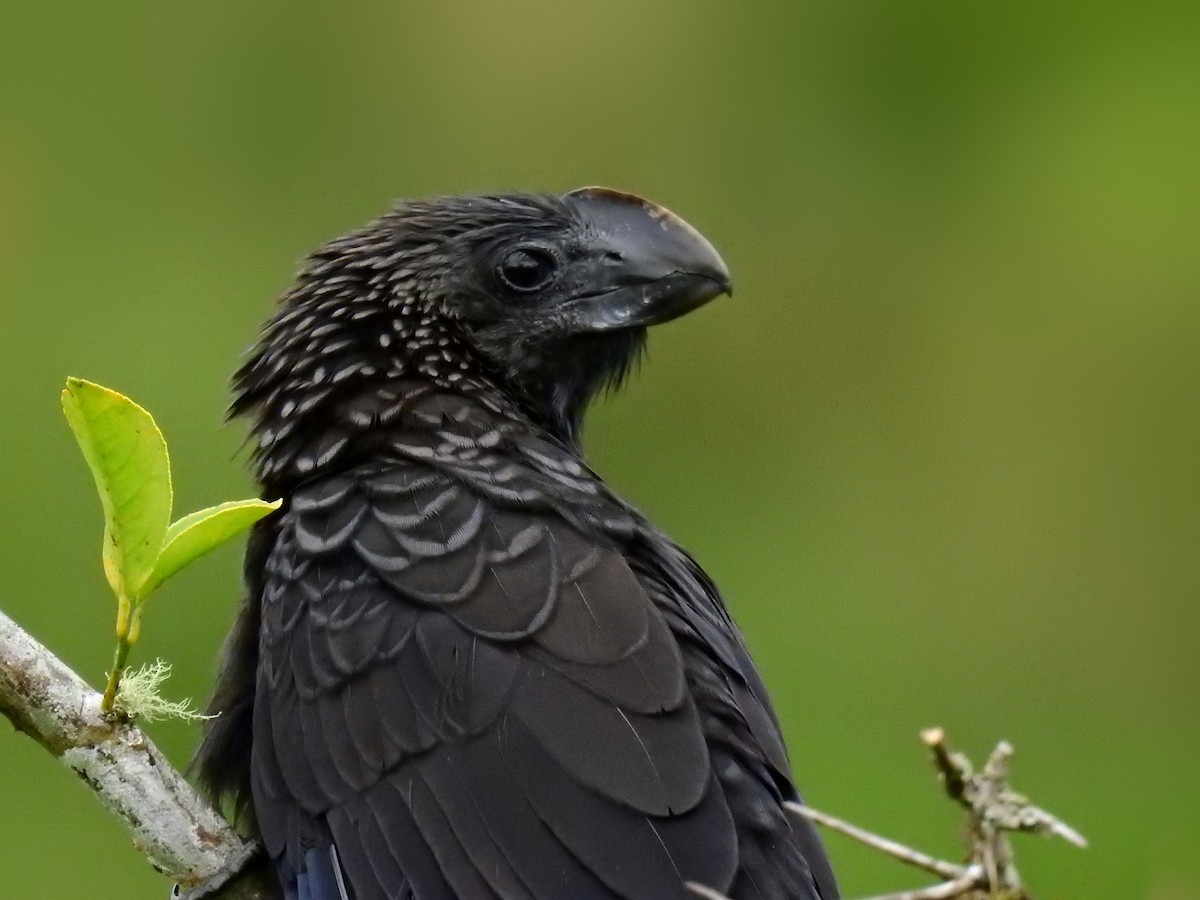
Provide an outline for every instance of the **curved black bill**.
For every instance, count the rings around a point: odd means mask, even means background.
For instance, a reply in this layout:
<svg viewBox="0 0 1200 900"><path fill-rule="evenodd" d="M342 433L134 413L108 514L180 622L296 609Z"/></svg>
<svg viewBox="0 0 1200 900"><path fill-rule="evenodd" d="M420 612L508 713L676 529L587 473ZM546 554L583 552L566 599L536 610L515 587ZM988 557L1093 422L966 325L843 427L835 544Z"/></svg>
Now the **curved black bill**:
<svg viewBox="0 0 1200 900"><path fill-rule="evenodd" d="M564 307L574 329L600 331L657 325L685 314L720 295L732 293L732 284L727 266L708 240L679 216L643 198L605 188L588 187L571 192L562 199L574 208L587 229L594 255L588 268L586 292L577 295Z"/></svg>

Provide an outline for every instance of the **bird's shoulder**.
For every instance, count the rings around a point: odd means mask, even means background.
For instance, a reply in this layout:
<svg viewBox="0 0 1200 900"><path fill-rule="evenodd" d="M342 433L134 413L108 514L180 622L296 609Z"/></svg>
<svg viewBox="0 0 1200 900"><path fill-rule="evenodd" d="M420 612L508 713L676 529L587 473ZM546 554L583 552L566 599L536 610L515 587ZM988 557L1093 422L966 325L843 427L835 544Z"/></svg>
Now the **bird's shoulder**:
<svg viewBox="0 0 1200 900"><path fill-rule="evenodd" d="M528 640L566 660L591 651L615 662L642 639L654 606L612 537L562 513L568 503L550 494L546 475L516 461L467 456L452 463L401 459L365 465L305 484L294 492L279 523L275 545L267 560L263 600L264 626L268 632L288 630L284 617L301 613L323 617L346 603L356 612L374 595L391 610L399 606L445 613L476 636L499 642ZM589 602L605 619L603 632L578 643L584 623L570 619ZM564 470L554 482L562 494L583 493Z"/></svg>
<svg viewBox="0 0 1200 900"><path fill-rule="evenodd" d="M576 897L683 897L680 875L720 887L728 884L737 861L732 820L714 775L677 642L649 594L612 537L560 514L589 475L570 466L505 455L505 461L444 446L437 462L410 456L358 467L297 488L278 527L263 590L255 754L256 806L270 855L299 870L305 835L294 823L326 821L338 846L391 842L375 865L413 872L429 846L439 860L466 853L473 863L429 872L430 884L461 879L446 896L525 896L515 886L569 877ZM342 859L355 885L370 883L371 867ZM536 896L562 895L548 881Z"/></svg>

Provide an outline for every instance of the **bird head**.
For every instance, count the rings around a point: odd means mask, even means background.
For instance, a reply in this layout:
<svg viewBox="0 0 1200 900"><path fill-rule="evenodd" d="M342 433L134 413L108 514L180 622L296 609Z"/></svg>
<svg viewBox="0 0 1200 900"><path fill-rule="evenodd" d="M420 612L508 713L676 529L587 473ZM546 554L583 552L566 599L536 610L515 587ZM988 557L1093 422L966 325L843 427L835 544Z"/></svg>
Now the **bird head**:
<svg viewBox="0 0 1200 900"><path fill-rule="evenodd" d="M401 381L433 383L454 390L491 390L511 400L540 425L570 445L577 442L584 408L600 388L619 384L641 352L647 327L673 319L732 289L728 269L709 241L677 215L641 197L593 186L559 196L511 195L442 198L402 203L367 227L330 243L313 254L236 381L235 412L256 410L260 458L298 429L300 415L338 418L334 405L366 387Z"/></svg>

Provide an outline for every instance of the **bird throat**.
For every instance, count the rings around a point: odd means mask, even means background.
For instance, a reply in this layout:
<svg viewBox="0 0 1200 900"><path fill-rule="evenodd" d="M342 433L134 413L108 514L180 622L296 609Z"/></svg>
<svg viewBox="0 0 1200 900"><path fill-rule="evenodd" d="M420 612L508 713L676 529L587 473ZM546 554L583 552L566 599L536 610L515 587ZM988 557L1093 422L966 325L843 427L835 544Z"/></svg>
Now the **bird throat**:
<svg viewBox="0 0 1200 900"><path fill-rule="evenodd" d="M640 361L646 342L646 329L630 329L623 331L570 337L553 347L544 349L531 364L509 375L526 397L539 424L573 450L579 451L585 414L590 403L600 392L617 390Z"/></svg>

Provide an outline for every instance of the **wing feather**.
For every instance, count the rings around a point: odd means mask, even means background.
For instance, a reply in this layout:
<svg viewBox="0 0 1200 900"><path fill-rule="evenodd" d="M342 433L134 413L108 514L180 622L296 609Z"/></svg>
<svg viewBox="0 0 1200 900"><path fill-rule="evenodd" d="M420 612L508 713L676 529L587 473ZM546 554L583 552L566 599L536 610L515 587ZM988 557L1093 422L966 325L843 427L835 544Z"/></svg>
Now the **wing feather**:
<svg viewBox="0 0 1200 900"><path fill-rule="evenodd" d="M323 876L307 872L306 855L322 840L335 844L343 875L357 898L456 898L684 899L684 879L727 888L736 870L736 839L730 813L715 783L700 721L685 687L680 650L654 604L616 547L548 510L509 507L425 466L411 465L360 469L300 488L283 519L264 590L253 787L264 843L281 870L304 878L310 894ZM556 478L573 482L581 473L564 469ZM519 476L507 474L508 488L519 489Z"/></svg>

